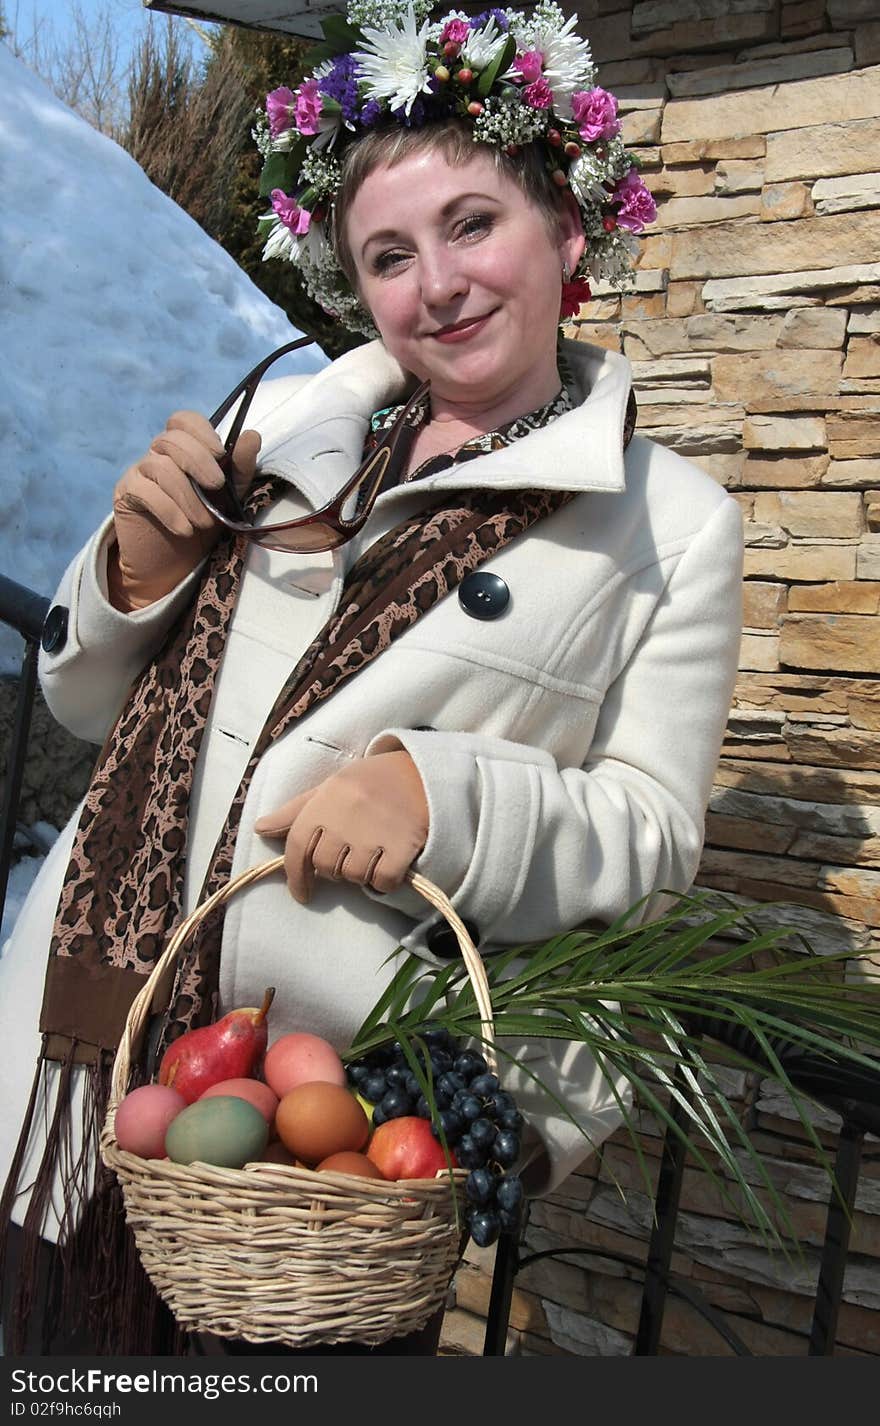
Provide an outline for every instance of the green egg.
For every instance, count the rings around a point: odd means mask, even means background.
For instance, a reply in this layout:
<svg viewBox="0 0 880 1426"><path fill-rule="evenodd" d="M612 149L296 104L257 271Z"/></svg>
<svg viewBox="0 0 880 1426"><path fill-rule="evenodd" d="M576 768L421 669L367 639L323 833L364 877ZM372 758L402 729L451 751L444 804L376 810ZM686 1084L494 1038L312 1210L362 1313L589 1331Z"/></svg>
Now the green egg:
<svg viewBox="0 0 880 1426"><path fill-rule="evenodd" d="M219 1095L193 1103L176 1116L166 1134L166 1152L172 1161L183 1164L202 1162L218 1166L238 1168L262 1155L268 1140L268 1126L263 1114L247 1101L234 1097Z"/></svg>

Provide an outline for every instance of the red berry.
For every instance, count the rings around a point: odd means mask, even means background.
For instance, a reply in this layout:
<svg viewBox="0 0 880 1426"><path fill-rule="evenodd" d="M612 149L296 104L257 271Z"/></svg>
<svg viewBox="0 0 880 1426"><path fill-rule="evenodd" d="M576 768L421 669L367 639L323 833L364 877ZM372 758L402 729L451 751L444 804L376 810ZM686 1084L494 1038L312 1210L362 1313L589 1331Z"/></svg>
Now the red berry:
<svg viewBox="0 0 880 1426"><path fill-rule="evenodd" d="M558 130L552 128L548 130L547 139L550 144L555 147L561 146L562 142L562 136Z"/></svg>
<svg viewBox="0 0 880 1426"><path fill-rule="evenodd" d="M602 223L603 229L608 233L613 232L617 226L617 219L613 216L609 215L603 218Z"/></svg>
<svg viewBox="0 0 880 1426"><path fill-rule="evenodd" d="M474 78L473 71L466 67L462 67L457 73L457 79L461 84L466 86L470 84Z"/></svg>
<svg viewBox="0 0 880 1426"><path fill-rule="evenodd" d="M438 65L434 71L434 75L442 84L448 81L450 77L450 71L445 65Z"/></svg>
<svg viewBox="0 0 880 1426"><path fill-rule="evenodd" d="M477 101L471 101L467 106L467 113L474 117L477 117L483 113L483 105Z"/></svg>
<svg viewBox="0 0 880 1426"><path fill-rule="evenodd" d="M510 143L505 146L505 153L511 157L515 156L520 152L519 146L515 143Z"/></svg>
<svg viewBox="0 0 880 1426"><path fill-rule="evenodd" d="M443 47L443 53L448 58L454 58L460 53L460 45L451 41L447 41Z"/></svg>
<svg viewBox="0 0 880 1426"><path fill-rule="evenodd" d="M574 159L578 158L582 152L581 146L577 143L573 141L570 141L565 144L564 149L565 154L571 158Z"/></svg>
<svg viewBox="0 0 880 1426"><path fill-rule="evenodd" d="M567 186L568 182L566 174L560 169L555 169L552 174L552 178L555 184L560 187Z"/></svg>
<svg viewBox="0 0 880 1426"><path fill-rule="evenodd" d="M318 204L311 210L311 220L314 222L322 222L325 216L325 209L322 204Z"/></svg>

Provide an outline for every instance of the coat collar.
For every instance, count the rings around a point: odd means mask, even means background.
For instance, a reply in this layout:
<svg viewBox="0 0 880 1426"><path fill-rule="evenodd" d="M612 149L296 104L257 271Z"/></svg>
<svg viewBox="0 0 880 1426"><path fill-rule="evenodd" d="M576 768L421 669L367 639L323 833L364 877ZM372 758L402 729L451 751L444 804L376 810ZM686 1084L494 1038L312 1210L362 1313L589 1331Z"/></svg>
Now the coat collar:
<svg viewBox="0 0 880 1426"><path fill-rule="evenodd" d="M523 439L418 482L422 491L541 488L585 492L611 492L624 490L623 428L631 380L630 363L621 355L581 342L563 341L563 349L573 380L573 409ZM276 406L264 422L261 464L293 479L308 499L320 503L330 497L360 461L372 412L403 398L414 382L378 340L350 351L318 373L291 399ZM392 502L406 487L388 492L379 500Z"/></svg>

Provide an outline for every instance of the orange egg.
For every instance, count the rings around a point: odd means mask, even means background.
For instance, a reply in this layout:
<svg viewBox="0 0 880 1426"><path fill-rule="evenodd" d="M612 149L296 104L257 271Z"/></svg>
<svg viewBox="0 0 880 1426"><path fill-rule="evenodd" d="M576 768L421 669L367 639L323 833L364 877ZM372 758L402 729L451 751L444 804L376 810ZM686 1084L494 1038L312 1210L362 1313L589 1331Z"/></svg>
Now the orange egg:
<svg viewBox="0 0 880 1426"><path fill-rule="evenodd" d="M369 1126L366 1115L352 1093L342 1086L324 1081L309 1081L291 1090L281 1098L275 1117L276 1130L283 1143L295 1156L312 1164L320 1162L331 1155L346 1151L356 1152L364 1146L369 1135Z"/></svg>
<svg viewBox="0 0 880 1426"><path fill-rule="evenodd" d="M384 1178L377 1166L365 1154L352 1152L339 1152L331 1155L317 1164L317 1171L330 1171L379 1179Z"/></svg>

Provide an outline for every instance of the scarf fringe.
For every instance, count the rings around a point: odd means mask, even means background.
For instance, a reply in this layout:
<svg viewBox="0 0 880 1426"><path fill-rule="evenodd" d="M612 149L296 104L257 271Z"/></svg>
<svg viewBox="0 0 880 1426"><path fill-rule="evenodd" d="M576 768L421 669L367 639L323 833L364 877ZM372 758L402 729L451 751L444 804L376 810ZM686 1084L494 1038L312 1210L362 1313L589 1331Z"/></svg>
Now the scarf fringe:
<svg viewBox="0 0 880 1426"><path fill-rule="evenodd" d="M82 1148L74 1155L72 1105L77 1044L73 1042L61 1065L51 1112L44 1149L30 1189L30 1199L19 1233L17 1267L8 1274L10 1233L15 1202L28 1187L20 1181L34 1126L44 1119L36 1110L48 1093L48 1065L45 1038L20 1134L0 1203L0 1307L7 1355L53 1354L52 1342L61 1335L61 1352L78 1351L94 1355L186 1355L189 1340L156 1293L141 1265L133 1235L127 1225L121 1186L100 1160L99 1142L109 1100L112 1055L83 1067ZM46 1244L43 1237L57 1171L65 1184L64 1205L57 1246ZM70 1337L84 1341L80 1348L66 1345Z"/></svg>

